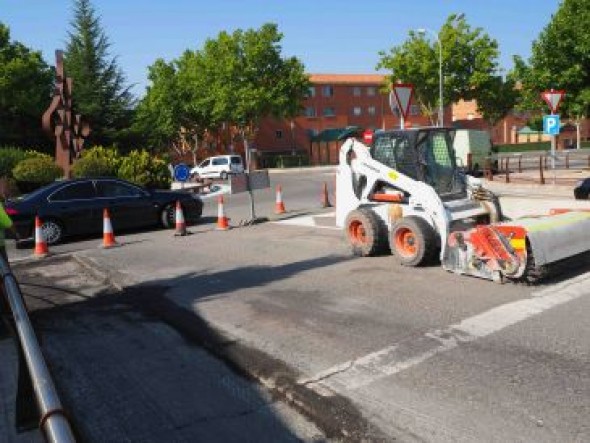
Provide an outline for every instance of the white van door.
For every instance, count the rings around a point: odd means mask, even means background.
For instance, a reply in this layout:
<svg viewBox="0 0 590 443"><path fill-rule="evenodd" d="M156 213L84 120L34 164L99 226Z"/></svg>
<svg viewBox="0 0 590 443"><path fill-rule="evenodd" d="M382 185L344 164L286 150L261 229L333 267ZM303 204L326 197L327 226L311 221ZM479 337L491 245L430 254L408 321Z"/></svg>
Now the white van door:
<svg viewBox="0 0 590 443"><path fill-rule="evenodd" d="M211 165L211 172L213 176L217 177L221 177L226 176L229 171L229 161L228 157L216 157L212 158Z"/></svg>

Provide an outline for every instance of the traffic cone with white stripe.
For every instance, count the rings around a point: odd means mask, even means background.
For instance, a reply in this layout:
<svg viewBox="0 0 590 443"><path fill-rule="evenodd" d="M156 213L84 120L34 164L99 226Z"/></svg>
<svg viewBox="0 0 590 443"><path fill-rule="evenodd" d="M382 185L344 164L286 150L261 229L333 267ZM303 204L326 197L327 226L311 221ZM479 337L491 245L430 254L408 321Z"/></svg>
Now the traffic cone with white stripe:
<svg viewBox="0 0 590 443"><path fill-rule="evenodd" d="M35 246L33 254L35 258L43 258L49 255L48 246L46 241L44 235L42 228L42 223L39 217L37 215L35 218Z"/></svg>
<svg viewBox="0 0 590 443"><path fill-rule="evenodd" d="M280 185L277 185L276 190L275 214L282 214L286 212L285 206L282 197L282 189Z"/></svg>
<svg viewBox="0 0 590 443"><path fill-rule="evenodd" d="M229 219L225 216L224 207L224 199L222 194L218 198L218 217L216 230L228 230L229 228Z"/></svg>
<svg viewBox="0 0 590 443"><path fill-rule="evenodd" d="M117 242L116 242L111 221L109 212L107 208L104 208L103 213L103 242L101 246L103 248L109 248L113 247L118 246Z"/></svg>
<svg viewBox="0 0 590 443"><path fill-rule="evenodd" d="M176 229L175 236L187 236L187 230L182 208L179 200L176 204L175 217L175 225Z"/></svg>

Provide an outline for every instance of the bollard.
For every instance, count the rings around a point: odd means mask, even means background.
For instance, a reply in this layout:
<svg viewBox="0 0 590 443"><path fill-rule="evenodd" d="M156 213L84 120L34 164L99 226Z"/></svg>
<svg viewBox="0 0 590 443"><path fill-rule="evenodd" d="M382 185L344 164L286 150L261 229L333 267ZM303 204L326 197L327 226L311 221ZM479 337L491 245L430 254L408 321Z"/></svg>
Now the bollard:
<svg viewBox="0 0 590 443"><path fill-rule="evenodd" d="M510 174L509 163L509 159L507 156L505 164L505 181L506 183L510 183Z"/></svg>
<svg viewBox="0 0 590 443"><path fill-rule="evenodd" d="M547 170L548 168L548 156L545 156L544 159L544 169Z"/></svg>
<svg viewBox="0 0 590 443"><path fill-rule="evenodd" d="M569 169L569 153L566 153L565 163L566 169Z"/></svg>
<svg viewBox="0 0 590 443"><path fill-rule="evenodd" d="M543 156L540 156L539 161L539 166L540 180L540 184L544 186L545 182L543 171Z"/></svg>
<svg viewBox="0 0 590 443"><path fill-rule="evenodd" d="M519 155L518 168L518 172L521 173L522 173L522 154Z"/></svg>

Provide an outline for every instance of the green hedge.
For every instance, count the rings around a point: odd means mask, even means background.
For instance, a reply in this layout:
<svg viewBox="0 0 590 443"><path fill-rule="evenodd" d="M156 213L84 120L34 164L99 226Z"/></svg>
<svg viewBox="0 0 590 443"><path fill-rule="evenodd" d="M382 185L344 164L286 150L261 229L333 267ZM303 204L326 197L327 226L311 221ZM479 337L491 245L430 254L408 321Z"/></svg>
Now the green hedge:
<svg viewBox="0 0 590 443"><path fill-rule="evenodd" d="M75 162L72 168L72 175L77 178L84 177L116 177L121 163L122 159L117 150L113 148L107 148L99 146L82 151L82 157Z"/></svg>
<svg viewBox="0 0 590 443"><path fill-rule="evenodd" d="M168 168L168 162L164 159L154 157L148 152L144 150L141 151L135 150L130 152L127 156L121 158L121 162L118 171L118 177L143 186L154 188L169 188L171 183L171 177Z"/></svg>
<svg viewBox="0 0 590 443"><path fill-rule="evenodd" d="M297 154L299 155L267 155L269 154L260 157L260 167L265 168L282 168L301 167L310 165L309 158L307 155Z"/></svg>
<svg viewBox="0 0 590 443"><path fill-rule="evenodd" d="M64 176L64 170L55 163L53 158L47 155L40 155L24 159L17 164L12 171L12 173L17 182L31 183L41 186L48 184Z"/></svg>
<svg viewBox="0 0 590 443"><path fill-rule="evenodd" d="M536 142L516 144L496 145L493 150L498 153L513 153L517 152L538 151L549 151L552 144L548 141L546 142ZM590 141L583 141L581 144L583 148L590 148Z"/></svg>

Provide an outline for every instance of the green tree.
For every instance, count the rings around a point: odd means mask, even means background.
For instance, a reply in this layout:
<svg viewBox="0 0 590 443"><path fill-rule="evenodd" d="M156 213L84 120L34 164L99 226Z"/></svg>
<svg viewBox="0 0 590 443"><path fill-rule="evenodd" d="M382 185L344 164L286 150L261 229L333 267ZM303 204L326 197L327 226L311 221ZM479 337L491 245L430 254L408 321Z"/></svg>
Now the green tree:
<svg viewBox="0 0 590 443"><path fill-rule="evenodd" d="M478 110L491 127L495 126L498 122L508 115L515 107L519 94L513 79L509 78L505 79L500 76L493 76L479 86L477 96L477 104Z"/></svg>
<svg viewBox="0 0 590 443"><path fill-rule="evenodd" d="M479 28L472 29L463 16L453 15L449 16L437 35L442 49L443 97L445 106L460 99L469 100L476 99L492 82L498 67L497 61L499 54L497 42ZM416 31L409 31L409 38L400 45L379 53L380 60L376 68L391 70L390 83L400 81L413 83L415 96L423 111L434 122L433 116L439 108L439 44L436 40L429 42L426 34Z"/></svg>
<svg viewBox="0 0 590 443"><path fill-rule="evenodd" d="M157 136L168 136L201 137L206 133L216 133L223 127L234 126L240 128L245 137L254 135L262 118L269 116L280 118L291 118L299 113L302 100L308 90L309 82L302 63L295 57L282 57L280 43L282 36L275 24L265 24L260 29L237 30L232 33L222 32L214 39L208 39L200 50L185 51L180 58L169 64L159 60L150 69L150 79L152 83L138 109L138 119L146 123L153 124Z"/></svg>
<svg viewBox="0 0 590 443"><path fill-rule="evenodd" d="M590 23L590 0L563 0L551 20L532 44L532 54L527 64L521 57L515 57L515 67L511 75L521 83L523 98L519 105L520 109L547 113L547 107L540 97L541 92L552 88L566 91L566 95L560 107L560 113L576 122L579 127L580 120L589 115L590 109L590 41L587 28L583 23Z"/></svg>
<svg viewBox="0 0 590 443"><path fill-rule="evenodd" d="M35 147L49 150L51 145L48 137L42 132L41 123L41 116L49 104L52 85L52 74L50 69L43 60L40 52L31 50L18 42L11 41L9 28L0 23L0 145L13 145L27 147Z"/></svg>
<svg viewBox="0 0 590 443"><path fill-rule="evenodd" d="M73 78L73 97L75 109L89 120L92 131L88 140L89 144L106 145L116 144L128 137L127 132L131 119L131 109L134 104L122 71L118 66L116 58L109 55L110 43L89 0L74 0L74 17L71 23L71 30L68 34L68 40L64 56L65 74Z"/></svg>

